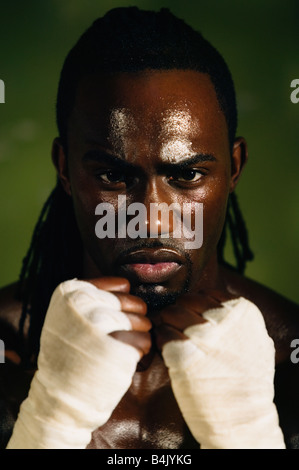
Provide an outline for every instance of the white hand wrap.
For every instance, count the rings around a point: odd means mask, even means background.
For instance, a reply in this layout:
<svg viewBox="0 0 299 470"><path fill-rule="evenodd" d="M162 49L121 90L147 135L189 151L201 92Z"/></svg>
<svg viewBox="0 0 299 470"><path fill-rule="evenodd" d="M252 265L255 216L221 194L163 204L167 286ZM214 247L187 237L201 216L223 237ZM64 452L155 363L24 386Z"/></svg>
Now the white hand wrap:
<svg viewBox="0 0 299 470"><path fill-rule="evenodd" d="M277 410L273 402L275 353L273 341L267 333L262 314L254 304L242 297L223 303L223 308L209 310L202 315L208 322L186 328L184 332L190 339L166 342L162 352L165 362L168 367L174 393L185 420L190 430L203 449L281 449L285 448L282 432L279 426Z"/></svg>
<svg viewBox="0 0 299 470"><path fill-rule="evenodd" d="M52 296L42 332L40 353L38 359L38 370L33 378L28 398L23 403L11 438L8 444L7 449L76 448L85 448L90 441L92 431L106 422L116 406L129 388L140 357L136 348L121 342L108 335L108 333L119 330L131 330L131 323L121 309L120 301L114 294L98 289L87 281L70 280L59 285Z"/></svg>

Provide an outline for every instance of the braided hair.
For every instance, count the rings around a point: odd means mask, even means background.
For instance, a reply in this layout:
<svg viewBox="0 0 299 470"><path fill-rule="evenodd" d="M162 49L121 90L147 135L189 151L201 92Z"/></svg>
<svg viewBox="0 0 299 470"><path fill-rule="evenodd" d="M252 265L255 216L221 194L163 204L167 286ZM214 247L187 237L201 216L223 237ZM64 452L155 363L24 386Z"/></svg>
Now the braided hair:
<svg viewBox="0 0 299 470"><path fill-rule="evenodd" d="M57 126L62 144L67 156L67 123L73 107L79 80L88 74L99 73L135 72L150 69L189 69L208 74L214 86L219 104L226 118L231 149L235 138L237 123L237 112L234 85L227 65L217 50L196 31L172 14L169 10L164 8L157 12L140 10L136 7L111 9L105 16L96 20L82 36L67 56L62 69L58 89L56 111ZM28 314L30 319L27 343L22 352L23 358L28 359L32 354L36 356L39 349L39 339L45 316L52 293L58 284L68 279L83 276L83 247L75 217L71 198L62 188L61 184L58 180L56 186L45 203L33 233L32 240L27 254L24 259L18 285L18 296L22 303L22 312L20 322L20 340L24 337L24 325ZM233 192L229 197L226 219L218 247L218 262L244 273L246 262L254 257L248 243L247 231L236 196ZM228 231L231 237L236 263L235 267L228 264L223 257Z"/></svg>

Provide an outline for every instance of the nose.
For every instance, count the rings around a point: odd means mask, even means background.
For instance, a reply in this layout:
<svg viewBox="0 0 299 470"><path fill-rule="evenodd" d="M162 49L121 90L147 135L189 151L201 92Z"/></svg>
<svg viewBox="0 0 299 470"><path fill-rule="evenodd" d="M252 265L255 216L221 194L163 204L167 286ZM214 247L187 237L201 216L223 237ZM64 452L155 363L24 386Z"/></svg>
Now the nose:
<svg viewBox="0 0 299 470"><path fill-rule="evenodd" d="M153 180L147 184L144 192L143 201L146 216L145 220L147 236L150 238L154 238L159 237L166 238L173 233L179 209L179 204L174 202L169 191L163 187L163 183L159 185L157 181Z"/></svg>

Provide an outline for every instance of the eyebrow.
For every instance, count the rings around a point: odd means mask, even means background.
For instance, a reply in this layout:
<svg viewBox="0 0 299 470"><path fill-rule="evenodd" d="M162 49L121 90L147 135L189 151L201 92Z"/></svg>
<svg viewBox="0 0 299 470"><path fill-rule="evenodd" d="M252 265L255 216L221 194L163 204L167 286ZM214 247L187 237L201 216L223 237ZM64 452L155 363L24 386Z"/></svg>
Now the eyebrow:
<svg viewBox="0 0 299 470"><path fill-rule="evenodd" d="M182 170L190 166L198 163L202 163L210 161L211 162L217 161L215 157L211 154L197 154L192 157L188 157L178 162L162 162L160 166L164 169Z"/></svg>
<svg viewBox="0 0 299 470"><path fill-rule="evenodd" d="M108 165L116 166L123 169L130 170L136 170L137 166L127 162L125 160L107 153L103 151L95 150L90 150L83 156L82 160L86 162L90 161L94 161L98 163L104 163ZM159 165L160 169L169 170L177 170L179 171L197 163L212 162L216 161L216 158L211 154L197 154L192 157L188 157L184 159L179 162L161 162Z"/></svg>
<svg viewBox="0 0 299 470"><path fill-rule="evenodd" d="M98 163L105 163L109 165L117 166L123 169L131 169L131 170L135 168L135 166L118 157L114 156L103 151L97 150L91 150L84 154L84 155L82 159L84 162L93 161L97 162Z"/></svg>

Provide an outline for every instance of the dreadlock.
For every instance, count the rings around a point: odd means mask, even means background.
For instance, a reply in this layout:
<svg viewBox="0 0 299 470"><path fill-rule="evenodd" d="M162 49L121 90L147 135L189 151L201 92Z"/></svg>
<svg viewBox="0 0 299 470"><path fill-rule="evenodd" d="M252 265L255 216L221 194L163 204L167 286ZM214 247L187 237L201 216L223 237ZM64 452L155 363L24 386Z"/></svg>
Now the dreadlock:
<svg viewBox="0 0 299 470"><path fill-rule="evenodd" d="M224 227L218 245L218 259L219 263L237 271L241 274L244 274L247 262L253 260L254 255L249 245L248 233L245 222L240 209L236 193L232 192L229 197ZM236 262L236 266L234 266L225 261L224 251L226 243L227 231L229 231L231 239Z"/></svg>
<svg viewBox="0 0 299 470"><path fill-rule="evenodd" d="M81 276L83 271L83 248L76 222L71 199L65 192L59 181L45 203L35 227L29 249L23 261L18 287L17 297L22 300L22 312L19 327L22 359L26 364L30 359L30 355L37 353L39 348L39 337L51 296L57 285L66 280ZM31 318L28 335L28 341L25 348L23 334L24 326L27 315Z"/></svg>
<svg viewBox="0 0 299 470"><path fill-rule="evenodd" d="M67 154L67 123L74 104L76 92L80 79L88 74L103 72L110 73L141 71L147 69L189 69L208 74L214 86L219 104L225 116L228 129L229 141L232 149L237 125L237 112L234 85L228 67L219 52L197 32L164 8L157 12L140 10L136 7L111 9L104 17L97 19L83 35L69 53L64 63L60 78L57 97L56 116L59 135L66 154ZM27 344L23 343L22 353L24 360L28 359L32 354L36 356L39 349L39 339L45 316L52 293L58 284L68 279L83 276L83 247L76 221L71 197L66 194L58 180L56 186L45 203L33 233L31 244L23 263L18 286L18 296L22 302L22 313L20 321L20 336L22 340L26 318L30 318ZM218 259L220 263L231 267L241 273L245 270L246 262L253 258L248 242L247 230L238 204L236 195L232 193L229 197L226 219L218 247ZM231 266L224 260L224 251L228 230L230 234L236 260L236 267Z"/></svg>

